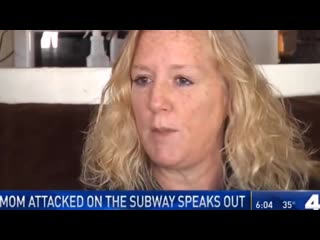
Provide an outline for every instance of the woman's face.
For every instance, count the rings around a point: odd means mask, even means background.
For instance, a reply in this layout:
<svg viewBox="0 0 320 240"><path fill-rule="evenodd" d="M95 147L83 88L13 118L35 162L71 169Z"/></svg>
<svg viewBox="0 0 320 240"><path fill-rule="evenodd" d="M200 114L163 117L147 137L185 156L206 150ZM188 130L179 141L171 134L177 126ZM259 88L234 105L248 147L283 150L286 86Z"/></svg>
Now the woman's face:
<svg viewBox="0 0 320 240"><path fill-rule="evenodd" d="M227 110L227 90L223 79L215 66L208 35L206 31L159 31L145 31L141 33L136 50L131 71L132 85L132 104L138 132L141 142L146 152L152 161L159 166L163 167L179 169L191 167L203 161L213 161L221 149L223 142L224 123Z"/></svg>

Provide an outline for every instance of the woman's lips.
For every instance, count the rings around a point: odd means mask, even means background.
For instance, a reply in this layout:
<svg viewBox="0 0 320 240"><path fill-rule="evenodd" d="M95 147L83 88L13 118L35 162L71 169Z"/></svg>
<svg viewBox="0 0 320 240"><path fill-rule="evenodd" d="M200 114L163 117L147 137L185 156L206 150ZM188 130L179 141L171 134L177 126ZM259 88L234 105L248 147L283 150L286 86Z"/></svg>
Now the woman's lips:
<svg viewBox="0 0 320 240"><path fill-rule="evenodd" d="M164 127L152 127L151 130L152 133L158 136L168 136L174 133L178 132L178 130L172 128Z"/></svg>

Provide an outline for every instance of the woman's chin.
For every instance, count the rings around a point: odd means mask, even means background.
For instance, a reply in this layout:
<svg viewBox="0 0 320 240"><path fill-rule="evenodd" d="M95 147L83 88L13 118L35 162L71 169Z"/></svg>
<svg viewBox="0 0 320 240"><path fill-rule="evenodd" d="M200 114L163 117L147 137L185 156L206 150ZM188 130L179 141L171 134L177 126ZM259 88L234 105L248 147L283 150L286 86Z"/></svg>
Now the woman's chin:
<svg viewBox="0 0 320 240"><path fill-rule="evenodd" d="M183 164L183 158L182 158L176 154L168 154L168 152L164 152L166 153L162 153L152 154L150 158L153 163L160 167L171 168L171 167L174 168L182 164Z"/></svg>

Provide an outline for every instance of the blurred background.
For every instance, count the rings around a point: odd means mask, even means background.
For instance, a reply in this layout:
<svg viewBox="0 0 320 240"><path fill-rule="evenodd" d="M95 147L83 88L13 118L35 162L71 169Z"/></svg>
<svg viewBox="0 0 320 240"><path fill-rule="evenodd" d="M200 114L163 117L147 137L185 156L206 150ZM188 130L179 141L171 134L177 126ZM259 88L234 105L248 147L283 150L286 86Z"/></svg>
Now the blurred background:
<svg viewBox="0 0 320 240"><path fill-rule="evenodd" d="M85 36L87 30L57 30L53 31L45 30L0 30L0 67L5 68L34 67L87 67L86 59L90 52L92 31ZM278 64L301 63L320 63L320 30L241 30L249 48L251 54L257 64ZM103 42L105 53L112 63L112 57L116 57L127 34L127 30L100 30L103 38ZM109 38L113 35L112 40Z"/></svg>

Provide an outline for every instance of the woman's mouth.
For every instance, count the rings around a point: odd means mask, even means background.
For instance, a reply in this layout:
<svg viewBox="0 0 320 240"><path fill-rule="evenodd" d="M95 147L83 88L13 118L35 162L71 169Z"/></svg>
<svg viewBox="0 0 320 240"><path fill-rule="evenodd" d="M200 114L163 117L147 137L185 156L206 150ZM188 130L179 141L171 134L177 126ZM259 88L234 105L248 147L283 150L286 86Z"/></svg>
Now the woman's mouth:
<svg viewBox="0 0 320 240"><path fill-rule="evenodd" d="M175 133L179 131L177 130L172 128L164 127L152 127L151 130L152 133L159 136L167 136L173 133Z"/></svg>

